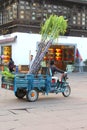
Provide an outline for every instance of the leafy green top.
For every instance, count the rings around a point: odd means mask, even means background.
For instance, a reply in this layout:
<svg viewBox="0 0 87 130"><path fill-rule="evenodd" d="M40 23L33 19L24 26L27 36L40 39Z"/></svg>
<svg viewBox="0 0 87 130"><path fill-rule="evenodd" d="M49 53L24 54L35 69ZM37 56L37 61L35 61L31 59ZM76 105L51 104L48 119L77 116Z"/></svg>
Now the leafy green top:
<svg viewBox="0 0 87 130"><path fill-rule="evenodd" d="M50 15L49 19L48 17L47 19L43 25L41 27L41 32L40 32L42 36L42 40L46 40L47 38L52 39L50 38L54 39L59 38L57 37L61 34L64 34L66 32L67 26L67 20L65 20L63 16L59 16L59 17L56 15Z"/></svg>

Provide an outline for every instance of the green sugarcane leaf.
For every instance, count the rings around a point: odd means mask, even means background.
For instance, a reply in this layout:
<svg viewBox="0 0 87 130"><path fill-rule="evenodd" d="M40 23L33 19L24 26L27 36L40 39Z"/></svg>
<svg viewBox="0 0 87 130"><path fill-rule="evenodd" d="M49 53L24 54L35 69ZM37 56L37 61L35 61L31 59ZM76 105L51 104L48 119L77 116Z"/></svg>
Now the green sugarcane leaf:
<svg viewBox="0 0 87 130"><path fill-rule="evenodd" d="M42 39L46 40L48 37L49 39L54 38L52 39L59 38L57 37L61 34L65 35L63 34L66 32L67 26L67 20L65 20L63 16L59 16L59 17L56 15L50 15L49 19L48 17L47 19L43 25L41 27L41 32L40 32L42 36Z"/></svg>

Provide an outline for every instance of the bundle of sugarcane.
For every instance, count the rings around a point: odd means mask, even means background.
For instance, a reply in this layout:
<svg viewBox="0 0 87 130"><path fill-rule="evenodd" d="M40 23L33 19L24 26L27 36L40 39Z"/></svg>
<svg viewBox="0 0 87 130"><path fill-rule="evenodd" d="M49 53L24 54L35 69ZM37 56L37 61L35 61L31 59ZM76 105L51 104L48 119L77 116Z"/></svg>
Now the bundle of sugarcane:
<svg viewBox="0 0 87 130"><path fill-rule="evenodd" d="M47 44L44 50L37 59L36 57L35 59L32 66L31 65L30 73L33 74L37 73L40 67L41 62L43 59L45 55L48 50L48 49L52 43L52 40L50 40Z"/></svg>
<svg viewBox="0 0 87 130"><path fill-rule="evenodd" d="M38 46L38 50L35 58L32 65L30 70L29 72L30 74L34 74L37 73L40 67L40 64L49 48L52 44L54 40L54 39L59 38L57 37L61 34L64 34L66 32L67 24L67 20L65 20L63 16L59 16L59 17L56 15L51 15L41 27L41 34L42 38L41 41Z"/></svg>
<svg viewBox="0 0 87 130"><path fill-rule="evenodd" d="M34 67L35 69L35 66L38 61L38 59L41 53L42 52L45 45L44 42L41 41L38 45L38 50L35 58L31 67L30 72L30 74L33 69Z"/></svg>

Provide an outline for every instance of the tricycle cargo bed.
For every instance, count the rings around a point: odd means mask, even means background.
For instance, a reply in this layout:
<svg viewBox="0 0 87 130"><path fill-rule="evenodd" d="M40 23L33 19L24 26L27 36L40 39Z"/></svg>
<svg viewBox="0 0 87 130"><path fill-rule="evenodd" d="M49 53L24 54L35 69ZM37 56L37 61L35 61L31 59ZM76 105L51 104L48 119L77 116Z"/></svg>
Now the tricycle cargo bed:
<svg viewBox="0 0 87 130"><path fill-rule="evenodd" d="M1 85L1 87L6 89L13 90L14 90L14 82L15 78L21 77L24 78L26 76L23 74L16 74L14 79L12 78L7 78L6 76L2 76Z"/></svg>
<svg viewBox="0 0 87 130"><path fill-rule="evenodd" d="M20 88L24 88L28 90L33 89L31 88L36 88L40 90L41 88L46 86L49 82L48 83L49 79L51 82L51 77L48 75L43 75L37 74L39 75L27 74L16 74L14 78L14 79L7 78L3 76L2 79L2 88L8 89L12 88L9 86L13 86L14 87L14 91L17 91L18 87L20 90ZM8 87L9 88L6 87L7 85Z"/></svg>

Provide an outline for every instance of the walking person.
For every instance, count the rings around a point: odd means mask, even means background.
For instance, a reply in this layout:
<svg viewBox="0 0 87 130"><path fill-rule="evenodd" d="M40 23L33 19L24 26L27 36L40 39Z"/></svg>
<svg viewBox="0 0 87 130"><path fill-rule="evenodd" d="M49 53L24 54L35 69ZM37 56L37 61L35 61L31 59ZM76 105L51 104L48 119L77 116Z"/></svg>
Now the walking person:
<svg viewBox="0 0 87 130"><path fill-rule="evenodd" d="M79 63L79 72L83 72L83 62L82 59Z"/></svg>

